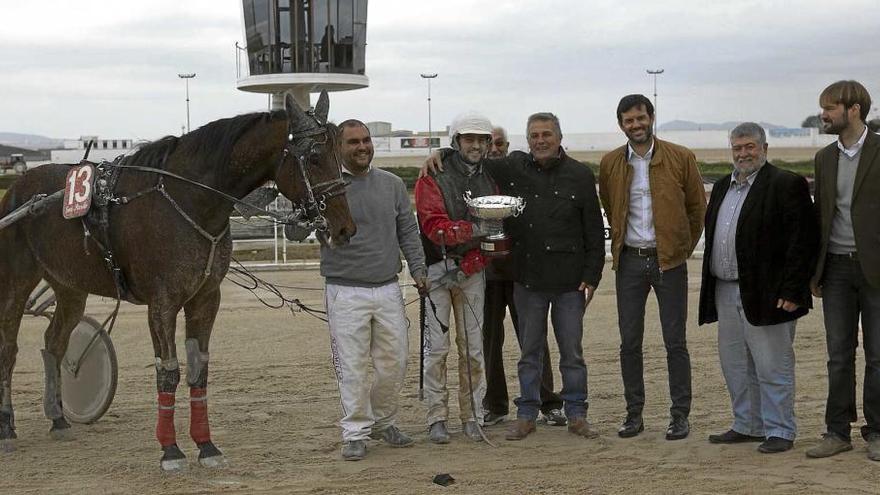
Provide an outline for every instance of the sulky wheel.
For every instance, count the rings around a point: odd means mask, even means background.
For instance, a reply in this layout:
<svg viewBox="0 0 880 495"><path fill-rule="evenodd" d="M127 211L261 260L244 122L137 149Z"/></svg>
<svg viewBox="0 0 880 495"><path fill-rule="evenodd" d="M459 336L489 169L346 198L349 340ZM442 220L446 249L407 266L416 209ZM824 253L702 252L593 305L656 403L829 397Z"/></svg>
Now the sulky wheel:
<svg viewBox="0 0 880 495"><path fill-rule="evenodd" d="M71 334L67 350L61 367L62 397L63 412L66 418L72 422L84 424L93 423L102 417L113 401L117 384L118 370L116 354L110 337L96 320L84 315Z"/></svg>

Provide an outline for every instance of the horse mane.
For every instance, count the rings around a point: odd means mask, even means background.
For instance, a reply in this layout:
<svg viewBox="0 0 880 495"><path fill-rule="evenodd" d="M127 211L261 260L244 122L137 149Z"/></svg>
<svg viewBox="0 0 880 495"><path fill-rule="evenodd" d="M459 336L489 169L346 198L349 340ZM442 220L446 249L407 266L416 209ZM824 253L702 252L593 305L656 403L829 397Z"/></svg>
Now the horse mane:
<svg viewBox="0 0 880 495"><path fill-rule="evenodd" d="M190 149L189 167L197 169L213 169L221 173L228 172L233 148L238 139L257 124L268 123L281 119L286 119L286 112L281 109L271 112L255 112L217 120L209 123L181 137L169 135L154 141L141 145L135 153L126 157L124 164L166 169L165 158L175 152L179 145L187 145Z"/></svg>

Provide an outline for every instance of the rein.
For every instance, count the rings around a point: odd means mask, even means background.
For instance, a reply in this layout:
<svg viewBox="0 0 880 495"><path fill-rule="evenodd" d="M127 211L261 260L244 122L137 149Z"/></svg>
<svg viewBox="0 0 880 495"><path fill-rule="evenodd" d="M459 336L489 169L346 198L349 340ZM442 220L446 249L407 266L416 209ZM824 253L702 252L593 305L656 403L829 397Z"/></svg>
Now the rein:
<svg viewBox="0 0 880 495"><path fill-rule="evenodd" d="M211 244L201 283L205 282L211 274L217 247L229 234L230 228L228 221L220 234L214 235L206 230L182 208L174 198L166 191L164 178L171 178L208 191L231 203L244 206L270 217L278 223L293 224L300 228L315 230L319 241L326 245L329 224L323 214L328 199L344 193L346 183L342 178L342 167L337 150L333 149L333 157L339 172L338 178L312 185L311 174L307 169L313 157L319 155L317 148L331 141L329 137L330 130L310 114L317 126L298 134L292 133L292 126L288 122L288 134L281 158L275 170L276 181L286 160L292 153L298 160L298 171L306 192L306 199L294 205L293 213L285 216L251 204L218 189L161 168L125 164L125 157L118 158L113 162L95 164L100 178L97 182L94 201L98 206L99 226L103 230L105 243L109 241L107 211L107 204L125 205L138 198L157 192L161 194L181 217L203 238ZM156 185L128 196L115 196L114 190L121 171L126 169L141 172L158 174ZM118 299L132 295L128 291L120 267L116 264L111 248L98 242L116 285ZM84 218L83 225L86 242L92 235ZM316 141L313 136L323 135L324 140ZM167 151L161 162L165 163L169 157Z"/></svg>
<svg viewBox="0 0 880 495"><path fill-rule="evenodd" d="M290 215L284 215L258 207L222 191L202 183L159 168L126 164L117 162L106 162L101 164L112 168L132 170L156 174L174 179L211 192L227 201L257 211L281 224L295 224L303 228L323 233L328 230L329 224L323 214L326 209L326 201L336 196L344 194L347 183L342 177L342 164L337 150L333 149L333 158L339 172L339 177L312 185L311 175L308 170L309 159L314 155L316 146L325 144L329 141L327 128L322 126L299 134L288 133L288 139L276 170L276 177L288 156L293 154L298 162L298 170L306 191L306 198L302 201L294 204L294 209ZM158 190L192 226L216 246L215 237L223 238L225 231L217 236L211 236L195 223L177 204L164 189L161 179L158 185L129 197L113 198L109 201L119 204L126 204L133 199ZM324 138L320 143L311 137L323 134ZM308 145L301 144L307 139Z"/></svg>
<svg viewBox="0 0 880 495"><path fill-rule="evenodd" d="M328 130L310 111L306 113L320 125L316 128L296 133L290 124L288 128L288 140L276 172L276 177L288 155L293 154L300 165L298 169L306 190L306 198L299 206L301 212L305 212L307 222L298 219L299 226L309 230L316 230L316 236L323 245L327 243L326 235L329 225L323 213L326 209L326 200L336 196L344 194L347 184L342 175L343 166L337 149L333 149L333 158L337 166L338 178L312 185L311 175L308 171L311 157L317 155L316 147L326 145L330 139ZM323 140L317 141L314 136L323 135Z"/></svg>

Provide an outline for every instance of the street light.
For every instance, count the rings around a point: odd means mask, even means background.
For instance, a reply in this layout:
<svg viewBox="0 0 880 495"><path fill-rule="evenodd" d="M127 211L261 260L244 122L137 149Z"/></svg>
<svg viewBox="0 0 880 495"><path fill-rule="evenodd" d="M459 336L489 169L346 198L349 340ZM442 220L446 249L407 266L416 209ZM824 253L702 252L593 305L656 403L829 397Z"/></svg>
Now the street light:
<svg viewBox="0 0 880 495"><path fill-rule="evenodd" d="M427 90L428 118L428 131L429 155L432 151L432 147L431 110L431 94L430 90L431 86L431 79L437 78L438 74L436 73L421 73L420 76L427 80Z"/></svg>
<svg viewBox="0 0 880 495"><path fill-rule="evenodd" d="M186 92L186 113L187 117L186 132L189 133L190 129L190 116L189 101L190 103L188 85L190 79L194 78L197 75L194 73L182 73L177 76L185 80Z"/></svg>
<svg viewBox="0 0 880 495"><path fill-rule="evenodd" d="M647 69L646 71L649 75L653 75L654 83L654 94L653 92L654 100L654 134L656 137L657 131L657 114L658 116L657 107L657 76L664 73L664 69L660 68L661 69Z"/></svg>

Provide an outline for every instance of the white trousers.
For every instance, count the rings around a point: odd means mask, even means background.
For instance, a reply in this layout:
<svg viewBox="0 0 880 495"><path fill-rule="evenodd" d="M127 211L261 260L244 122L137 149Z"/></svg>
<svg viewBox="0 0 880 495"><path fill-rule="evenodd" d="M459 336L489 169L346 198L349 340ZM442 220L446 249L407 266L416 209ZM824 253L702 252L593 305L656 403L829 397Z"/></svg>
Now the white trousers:
<svg viewBox="0 0 880 495"><path fill-rule="evenodd" d="M404 311L404 303L399 285L393 282L383 286L372 288L343 286L328 284L325 293L327 313L330 331L332 360L338 384L343 417L340 421L344 441L365 440L373 430L380 431L394 424L398 408L398 400L405 378L408 349L407 322ZM371 363L375 374L372 384L368 383L368 371Z"/></svg>
<svg viewBox="0 0 880 495"><path fill-rule="evenodd" d="M458 361L459 390L458 397L461 422L472 421L475 413L478 422L482 425L483 413L482 404L486 389L482 334L485 281L483 272L468 277L457 289L449 290L439 287L438 280L447 272L447 265L442 261L428 266L428 275L431 285L430 298L436 308L436 318L430 304L426 300L426 319L424 359L424 383L428 425L448 419L447 358L450 346L450 334L442 331L440 321L451 332L450 311L454 316ZM469 395L469 383L473 384L473 391ZM454 263L450 261L449 268L455 268ZM472 403L475 409L472 413Z"/></svg>

